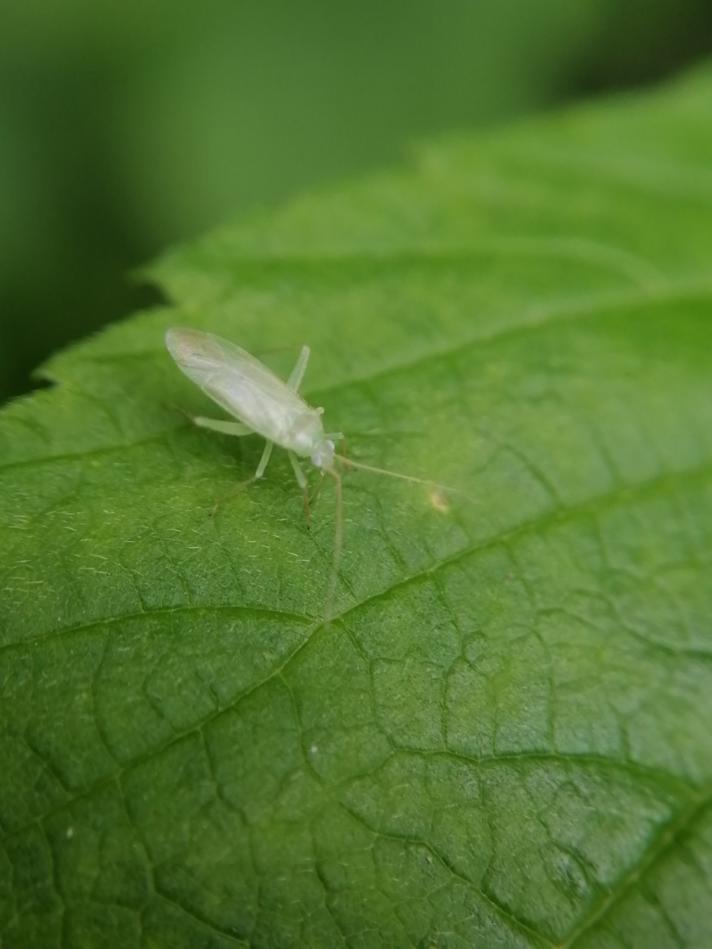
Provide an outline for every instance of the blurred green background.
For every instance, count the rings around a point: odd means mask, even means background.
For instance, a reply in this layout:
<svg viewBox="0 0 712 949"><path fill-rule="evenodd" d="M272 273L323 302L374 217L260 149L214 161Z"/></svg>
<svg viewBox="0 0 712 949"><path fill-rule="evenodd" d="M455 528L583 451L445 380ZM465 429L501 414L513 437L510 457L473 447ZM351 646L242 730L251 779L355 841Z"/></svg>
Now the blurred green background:
<svg viewBox="0 0 712 949"><path fill-rule="evenodd" d="M299 190L400 159L410 142L450 130L480 126L604 89L629 86L662 77L707 53L712 45L712 4L707 0L447 0L362 0L358 3L218 0L103 3L92 0L2 0L0 55L0 400L31 388L31 370L57 347L158 298L156 291L130 280L130 271L171 245L257 206L270 205Z"/></svg>

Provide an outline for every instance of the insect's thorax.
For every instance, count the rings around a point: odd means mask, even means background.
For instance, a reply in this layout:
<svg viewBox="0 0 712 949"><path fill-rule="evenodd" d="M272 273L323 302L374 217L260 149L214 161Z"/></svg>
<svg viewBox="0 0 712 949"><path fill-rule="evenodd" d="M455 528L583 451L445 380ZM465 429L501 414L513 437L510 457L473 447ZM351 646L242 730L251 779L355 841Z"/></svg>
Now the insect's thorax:
<svg viewBox="0 0 712 949"><path fill-rule="evenodd" d="M308 409L308 411L294 417L288 431L283 432L283 441L273 440L303 457L311 457L315 451L325 441L325 436L321 416L316 410Z"/></svg>

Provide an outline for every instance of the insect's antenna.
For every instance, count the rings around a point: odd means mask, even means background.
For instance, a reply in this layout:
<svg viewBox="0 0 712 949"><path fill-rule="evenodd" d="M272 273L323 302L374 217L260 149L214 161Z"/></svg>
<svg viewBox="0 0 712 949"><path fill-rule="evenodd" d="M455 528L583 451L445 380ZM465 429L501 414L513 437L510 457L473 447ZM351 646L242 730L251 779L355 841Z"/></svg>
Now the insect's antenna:
<svg viewBox="0 0 712 949"><path fill-rule="evenodd" d="M429 479L425 479L399 472L355 461L348 457L337 454L334 456L345 466L372 473L391 477L409 482L423 485L439 489L448 493L455 494L473 501L474 499L461 490L445 484Z"/></svg>
<svg viewBox="0 0 712 949"><path fill-rule="evenodd" d="M334 541L331 576L326 600L324 622L328 623L332 616L341 557L343 542L343 504L341 476L335 468L324 469L335 479L335 499L336 503L335 514Z"/></svg>

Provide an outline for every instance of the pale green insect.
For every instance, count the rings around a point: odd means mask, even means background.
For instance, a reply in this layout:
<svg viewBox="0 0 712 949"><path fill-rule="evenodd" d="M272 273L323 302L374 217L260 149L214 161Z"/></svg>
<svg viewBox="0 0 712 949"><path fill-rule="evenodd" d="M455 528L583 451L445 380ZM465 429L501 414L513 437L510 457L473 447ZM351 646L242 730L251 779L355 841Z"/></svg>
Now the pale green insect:
<svg viewBox="0 0 712 949"><path fill-rule="evenodd" d="M188 328L171 328L166 333L166 346L179 368L213 400L238 421L217 420L200 416L190 417L196 425L228 435L241 436L256 433L265 438L265 446L255 473L249 481L257 480L263 476L275 445L286 449L297 481L305 496L305 508L308 512L308 482L299 458L307 458L323 474L333 477L336 487L336 508L333 565L327 598L326 619L330 617L341 555L343 528L341 477L336 464L426 485L449 492L455 490L435 482L357 462L336 453L335 446L342 433L326 433L322 422L323 408L312 408L297 394L310 357L310 349L305 344L286 383L280 379L266 366L242 348L210 333ZM443 510L443 499L433 496L430 501L436 510Z"/></svg>

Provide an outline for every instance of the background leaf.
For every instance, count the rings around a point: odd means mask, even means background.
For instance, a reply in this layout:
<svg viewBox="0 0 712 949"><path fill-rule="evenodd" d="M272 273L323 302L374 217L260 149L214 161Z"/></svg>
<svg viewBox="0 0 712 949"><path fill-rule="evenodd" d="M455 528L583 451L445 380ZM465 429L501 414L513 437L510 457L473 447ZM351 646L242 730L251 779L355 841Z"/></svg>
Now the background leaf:
<svg viewBox="0 0 712 949"><path fill-rule="evenodd" d="M58 384L7 407L1 414L2 620L0 929L4 947L89 946L704 946L712 936L708 910L712 876L710 571L712 420L711 330L712 78L708 70L653 95L606 102L482 137L426 147L410 170L319 194L190 246L161 261L153 272L174 301L55 357L44 372ZM329 427L346 430L352 456L457 484L476 499L443 506L424 489L351 472L346 479L346 543L335 624L320 624L331 554L334 497L325 487L309 533L287 463L276 458L266 480L210 514L214 502L256 465L261 445L191 430L173 406L208 409L162 350L163 329L177 323L206 327L236 340L285 372L301 341L313 344L307 397L326 408Z"/></svg>
<svg viewBox="0 0 712 949"><path fill-rule="evenodd" d="M27 0L3 3L0 56L0 402L33 387L32 370L55 350L111 321L157 301L158 296L126 276L165 249L239 213L277 203L309 187L399 160L411 140L457 128L473 129L601 89L658 80L712 50L712 8L707 0L537 0L441 0L436 9L430 0L361 0L357 5L320 0L243 2L207 0L195 5L162 0L99 4L89 0Z"/></svg>

